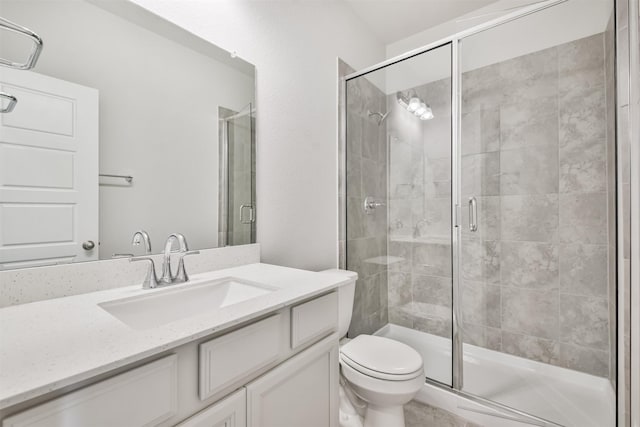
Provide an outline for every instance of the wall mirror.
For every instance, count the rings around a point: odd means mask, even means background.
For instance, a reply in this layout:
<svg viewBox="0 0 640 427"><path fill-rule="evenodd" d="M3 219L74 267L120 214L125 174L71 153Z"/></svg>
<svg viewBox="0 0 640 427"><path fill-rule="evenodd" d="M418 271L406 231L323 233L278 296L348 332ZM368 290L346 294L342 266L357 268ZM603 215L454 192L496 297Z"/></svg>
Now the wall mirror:
<svg viewBox="0 0 640 427"><path fill-rule="evenodd" d="M161 252L166 237L173 232L184 233L192 250L255 242L255 66L129 2L120 0L0 0L0 17L32 30L42 38L44 47L33 70L20 70L0 65L0 92L16 97L17 102L11 112L0 114L0 270L108 259L121 254L144 254L143 246L132 246L132 235L138 230L146 230L151 237L153 253ZM5 26L0 29L0 58L17 63L28 58L34 42ZM7 109L9 100L3 97L1 107Z"/></svg>

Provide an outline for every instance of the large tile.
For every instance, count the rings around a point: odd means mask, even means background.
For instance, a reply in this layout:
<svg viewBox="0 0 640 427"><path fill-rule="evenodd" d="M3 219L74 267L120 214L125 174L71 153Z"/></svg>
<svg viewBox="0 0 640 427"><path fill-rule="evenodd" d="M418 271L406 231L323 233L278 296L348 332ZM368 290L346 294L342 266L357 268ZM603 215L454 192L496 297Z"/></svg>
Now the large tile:
<svg viewBox="0 0 640 427"><path fill-rule="evenodd" d="M532 288L541 289L557 289L559 280L558 248L556 244L548 243L524 242L511 242L503 241L501 244L501 281L503 285Z"/></svg>
<svg viewBox="0 0 640 427"><path fill-rule="evenodd" d="M396 307L394 306L390 306L388 311L388 315L389 323L410 328L413 328L413 317L405 310L400 306Z"/></svg>
<svg viewBox="0 0 640 427"><path fill-rule="evenodd" d="M559 295L557 291L545 291L515 288L502 288L502 326L504 331L514 332L549 339L557 339L559 335Z"/></svg>
<svg viewBox="0 0 640 427"><path fill-rule="evenodd" d="M604 37L602 33L597 34L567 43L558 46L558 65L559 75L558 88L561 93L575 91L587 87L592 87L604 84Z"/></svg>
<svg viewBox="0 0 640 427"><path fill-rule="evenodd" d="M500 194L505 195L515 195L546 194L558 192L558 151L557 144L527 147L519 149L501 150L500 155Z"/></svg>
<svg viewBox="0 0 640 427"><path fill-rule="evenodd" d="M369 159L363 158L361 168L363 191L363 196L371 196L379 198L386 198L387 190L387 184L386 167L375 161Z"/></svg>
<svg viewBox="0 0 640 427"><path fill-rule="evenodd" d="M504 105L500 108L500 140L502 149L531 147L538 145L557 145L558 139L558 100L554 93L554 96L520 101L512 104Z"/></svg>
<svg viewBox="0 0 640 427"><path fill-rule="evenodd" d="M587 193L583 194L560 194L559 210L560 242L567 243L608 244L607 232L608 228L607 223L607 197L606 193Z"/></svg>
<svg viewBox="0 0 640 427"><path fill-rule="evenodd" d="M555 95L557 91L558 77L557 60L557 48L553 47L548 49L543 50L508 60L499 64L503 96L503 103L509 103L518 102L524 99L533 99L551 96Z"/></svg>
<svg viewBox="0 0 640 427"><path fill-rule="evenodd" d="M451 199L448 197L441 197L439 198L426 198L423 200L424 206L424 215L421 217L414 217L414 224L418 224L421 219L422 223L418 231L420 236L450 236L451 232Z"/></svg>
<svg viewBox="0 0 640 427"><path fill-rule="evenodd" d="M603 245L590 245L575 244L571 245L560 245L559 255L560 267L560 284L562 292L589 296L606 297L608 290L608 247Z"/></svg>
<svg viewBox="0 0 640 427"><path fill-rule="evenodd" d="M358 197L349 197L346 204L347 212L347 219L346 226L347 238L351 240L365 237L365 221L369 215L365 215L362 205L362 198Z"/></svg>
<svg viewBox="0 0 640 427"><path fill-rule="evenodd" d="M560 365L567 368L579 371L598 376L605 377L609 376L608 356L608 352L566 344L560 344Z"/></svg>
<svg viewBox="0 0 640 427"><path fill-rule="evenodd" d="M380 136L379 131L379 126L376 120L368 117L363 119L363 127L362 150L362 157L372 160L378 161L379 157L379 140Z"/></svg>
<svg viewBox="0 0 640 427"><path fill-rule="evenodd" d="M463 155L491 152L499 150L501 134L500 133L500 109L497 107L464 113L461 118L461 146Z"/></svg>
<svg viewBox="0 0 640 427"><path fill-rule="evenodd" d="M347 240L347 256L346 261L347 265L347 269L358 272L359 276L364 278L383 271L386 267L373 261L378 257L386 255L386 239L377 238L366 238Z"/></svg>
<svg viewBox="0 0 640 427"><path fill-rule="evenodd" d="M463 279L491 283L497 283L500 279L500 244L496 241L487 241L472 239L462 241L461 271Z"/></svg>
<svg viewBox="0 0 640 427"><path fill-rule="evenodd" d="M501 310L500 293L500 286L488 285L480 282L466 281L462 281L462 292L461 296L462 306L462 319L464 323L472 324L485 327L499 328L501 324L500 314Z"/></svg>
<svg viewBox="0 0 640 427"><path fill-rule="evenodd" d="M411 302L413 298L412 293L411 274L402 272L390 271L388 274L388 301L389 307L398 307Z"/></svg>
<svg viewBox="0 0 640 427"><path fill-rule="evenodd" d="M478 238L484 240L500 240L500 202L501 198L498 196L476 197L477 215L477 230L473 233L469 228L469 197L465 195L462 196L463 204L461 219L462 233L463 239L467 239Z"/></svg>
<svg viewBox="0 0 640 427"><path fill-rule="evenodd" d="M411 288L414 302L431 304L443 307L451 307L452 285L452 279L444 277L426 276L417 274L413 274L411 278Z"/></svg>
<svg viewBox="0 0 640 427"><path fill-rule="evenodd" d="M607 147L606 140L582 140L566 140L560 145L559 152L559 165L560 169L559 180L559 191L563 193L588 192L602 192L607 190Z"/></svg>
<svg viewBox="0 0 640 427"><path fill-rule="evenodd" d="M362 146L363 124L362 119L358 114L351 110L348 110L347 114L346 131L346 141L347 162L351 156L361 157L362 150Z"/></svg>
<svg viewBox="0 0 640 427"><path fill-rule="evenodd" d="M560 351L560 345L557 341L504 331L502 333L502 350L506 353L536 361L555 365L559 363Z"/></svg>
<svg viewBox="0 0 640 427"><path fill-rule="evenodd" d="M485 285L481 282L467 281L463 281L461 286L462 292L461 298L462 304L461 310L462 314L462 320L465 324L486 325L487 311L487 294Z"/></svg>
<svg viewBox="0 0 640 427"><path fill-rule="evenodd" d="M422 183L423 179L423 173L422 152L406 143L396 141L390 144L389 165L388 163L389 173L389 181L392 192L392 196L397 196L394 191L397 186L404 185L412 185Z"/></svg>
<svg viewBox="0 0 640 427"><path fill-rule="evenodd" d="M560 296L560 329L562 342L570 344L593 348L605 351L609 349L609 343L608 304L606 299L562 294Z"/></svg>
<svg viewBox="0 0 640 427"><path fill-rule="evenodd" d="M500 195L500 156L499 152L486 153L467 155L462 157L462 193L470 195L481 196Z"/></svg>
<svg viewBox="0 0 640 427"><path fill-rule="evenodd" d="M558 214L558 195L535 195L533 196L503 196L501 202L501 239L506 240L550 242L557 240L559 223Z"/></svg>
<svg viewBox="0 0 640 427"><path fill-rule="evenodd" d="M452 271L451 245L443 243L415 243L413 247L413 261L412 268L414 273L429 276L452 277Z"/></svg>
<svg viewBox="0 0 640 427"><path fill-rule="evenodd" d="M362 161L360 156L353 155L348 157L346 167L346 197L362 197L362 184L361 165Z"/></svg>
<svg viewBox="0 0 640 427"><path fill-rule="evenodd" d="M425 155L425 171L424 178L425 182L432 182L451 181L451 161L450 157L435 159L430 158Z"/></svg>
<svg viewBox="0 0 640 427"><path fill-rule="evenodd" d="M561 144L577 140L603 140L606 136L606 114L605 105L606 105L604 84L596 87L588 87L570 92L560 97L558 105L559 117L559 140Z"/></svg>
<svg viewBox="0 0 640 427"><path fill-rule="evenodd" d="M389 271L397 271L411 273L412 269L413 257L412 253L413 251L413 245L411 242L403 241L394 241L392 236L388 243L388 255L394 258L395 262L389 265Z"/></svg>
<svg viewBox="0 0 640 427"><path fill-rule="evenodd" d="M496 336L496 339L499 339L499 333L502 322L502 291L500 286L486 285L485 291L486 293L486 325L491 328L487 330L487 338L490 342L491 331L493 331L493 336Z"/></svg>
<svg viewBox="0 0 640 427"><path fill-rule="evenodd" d="M431 121L423 122L422 145L424 149L425 156L432 159L450 158L451 154L452 135L451 132L451 119L450 115L443 115L439 116L435 116Z"/></svg>
<svg viewBox="0 0 640 427"><path fill-rule="evenodd" d="M462 74L462 84L461 88L462 98L462 113L494 108L500 104L502 100L502 92L500 74L500 64L495 64L466 72Z"/></svg>
<svg viewBox="0 0 640 427"><path fill-rule="evenodd" d="M360 319L362 319L376 312L380 309L380 289L381 279L379 274L378 274L357 280L354 301L353 315Z"/></svg>

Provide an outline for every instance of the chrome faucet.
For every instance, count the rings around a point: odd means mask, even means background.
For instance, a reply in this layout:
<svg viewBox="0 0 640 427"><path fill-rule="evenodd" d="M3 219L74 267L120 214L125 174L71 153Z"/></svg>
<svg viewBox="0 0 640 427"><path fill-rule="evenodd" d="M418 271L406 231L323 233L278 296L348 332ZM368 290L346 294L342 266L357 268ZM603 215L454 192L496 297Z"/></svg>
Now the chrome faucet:
<svg viewBox="0 0 640 427"><path fill-rule="evenodd" d="M149 234L143 230L139 230L134 233L132 240L132 245L139 246L142 241L144 244L145 250L145 254L150 255L152 252L151 244Z"/></svg>
<svg viewBox="0 0 640 427"><path fill-rule="evenodd" d="M162 271L162 276L158 278L155 267L154 259L149 256L130 257L130 261L148 261L150 265L143 284L144 289L154 288L167 285L187 282L189 278L184 265L184 257L190 255L199 254L199 251L189 251L186 239L181 233L173 233L167 239L164 249ZM145 243L145 247L147 251L147 255L151 255L151 247L148 234L143 231L139 231L134 234L133 244L139 244L141 238ZM171 268L171 253L179 253L179 260L176 274L174 275ZM174 252L172 249L174 242L178 242L179 246L178 250Z"/></svg>
<svg viewBox="0 0 640 427"><path fill-rule="evenodd" d="M182 283L188 281L188 275L185 269L184 261L184 257L189 255L198 254L200 251L189 251L188 244L184 235L177 233L173 233L167 237L164 249L163 269L162 272L161 282L165 284L176 283ZM176 274L174 275L171 268L171 255L174 242L178 242L179 246L177 253L179 254L179 260Z"/></svg>
<svg viewBox="0 0 640 427"><path fill-rule="evenodd" d="M147 256L134 256L130 257L130 262L135 261L149 261L150 263L143 284L144 289L154 288L158 285L158 281L153 260L150 256L152 252L152 249L149 235L145 230L140 230L135 232L132 238L132 246L139 246L141 242L144 243L145 255Z"/></svg>

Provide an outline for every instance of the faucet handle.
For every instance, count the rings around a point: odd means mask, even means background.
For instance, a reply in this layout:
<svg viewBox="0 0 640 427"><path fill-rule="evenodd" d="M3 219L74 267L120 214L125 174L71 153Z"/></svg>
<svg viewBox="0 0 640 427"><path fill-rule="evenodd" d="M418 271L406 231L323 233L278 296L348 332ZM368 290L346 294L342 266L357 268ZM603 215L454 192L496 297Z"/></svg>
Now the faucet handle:
<svg viewBox="0 0 640 427"><path fill-rule="evenodd" d="M159 282L157 276L155 268L155 264L153 258L146 256L136 256L132 257L128 257L130 262L143 261L149 261L150 263L149 269L143 282L143 289L156 288Z"/></svg>
<svg viewBox="0 0 640 427"><path fill-rule="evenodd" d="M182 283L188 281L189 279L188 275L185 268L184 259L185 256L200 254L200 250L196 250L192 251L188 251L180 253L179 257L179 261L176 275L173 281L177 283Z"/></svg>

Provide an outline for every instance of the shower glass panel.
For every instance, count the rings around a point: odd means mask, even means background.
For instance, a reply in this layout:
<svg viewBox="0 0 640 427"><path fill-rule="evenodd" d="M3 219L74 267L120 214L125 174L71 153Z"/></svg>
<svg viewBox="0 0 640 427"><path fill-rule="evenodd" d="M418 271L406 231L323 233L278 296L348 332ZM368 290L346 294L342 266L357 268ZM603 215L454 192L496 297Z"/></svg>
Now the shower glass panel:
<svg viewBox="0 0 640 427"><path fill-rule="evenodd" d="M255 181L255 140L254 111L251 103L238 112L232 111L221 107L219 112L221 117L219 121L220 131L220 188L220 242L221 246L249 244L256 242Z"/></svg>
<svg viewBox="0 0 640 427"><path fill-rule="evenodd" d="M461 93L460 130L462 215L460 281L464 351L464 391L565 426L604 427L615 426L616 327L615 242L614 22L612 1L569 1L469 36L460 41Z"/></svg>
<svg viewBox="0 0 640 427"><path fill-rule="evenodd" d="M354 310L349 336L354 337L362 333L386 336L413 346L423 356L426 378L452 386L452 181L451 177L452 151L452 48L450 43L348 80L346 84L346 268L358 272Z"/></svg>

